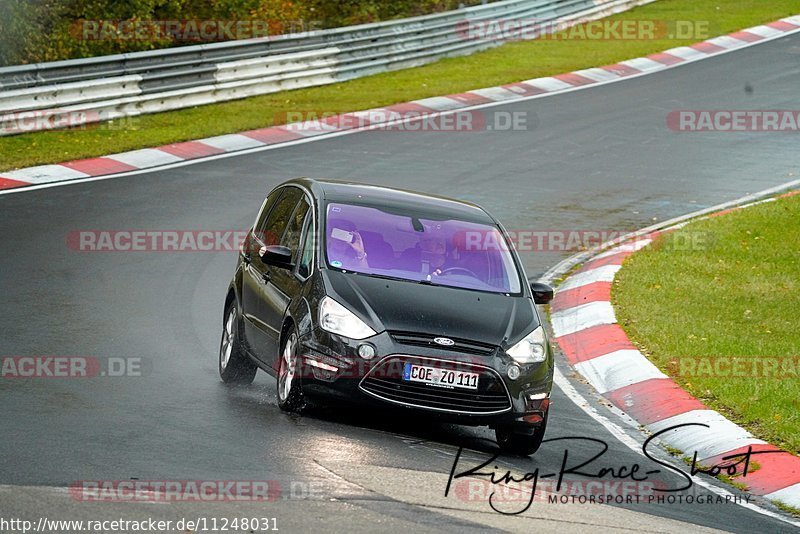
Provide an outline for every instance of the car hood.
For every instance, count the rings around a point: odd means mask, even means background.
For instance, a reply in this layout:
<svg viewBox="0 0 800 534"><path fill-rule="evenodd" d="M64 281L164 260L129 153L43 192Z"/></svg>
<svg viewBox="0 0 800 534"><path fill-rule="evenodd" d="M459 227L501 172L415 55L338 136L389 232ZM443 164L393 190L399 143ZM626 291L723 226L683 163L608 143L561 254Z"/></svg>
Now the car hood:
<svg viewBox="0 0 800 534"><path fill-rule="evenodd" d="M442 286L387 279L329 270L324 273L326 290L330 296L356 313L378 332L386 330L424 333L464 339L497 345L513 344L539 325L532 300L523 296L516 297Z"/></svg>

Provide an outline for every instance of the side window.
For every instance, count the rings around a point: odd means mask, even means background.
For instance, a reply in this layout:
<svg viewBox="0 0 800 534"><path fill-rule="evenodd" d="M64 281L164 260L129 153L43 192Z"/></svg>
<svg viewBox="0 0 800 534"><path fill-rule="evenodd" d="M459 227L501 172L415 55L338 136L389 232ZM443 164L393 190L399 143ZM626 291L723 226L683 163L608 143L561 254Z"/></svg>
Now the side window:
<svg viewBox="0 0 800 534"><path fill-rule="evenodd" d="M292 213L295 207L302 196L302 191L294 187L286 187L283 191L279 199L266 218L263 224L258 226L256 230L257 235L265 245L276 245L280 243L280 239L289 224Z"/></svg>
<svg viewBox="0 0 800 534"><path fill-rule="evenodd" d="M305 219L309 209L309 203L303 198L298 204L291 217L288 225L281 239L280 244L290 249L295 257L298 249Z"/></svg>
<svg viewBox="0 0 800 534"><path fill-rule="evenodd" d="M253 228L257 231L263 231L264 225L266 224L266 220L270 212L285 189L281 188L282 189L277 189L271 192L262 206L262 208L258 216L256 223Z"/></svg>
<svg viewBox="0 0 800 534"><path fill-rule="evenodd" d="M302 254L298 263L297 274L306 279L311 273L313 261L315 242L315 234L313 224L313 218L310 216L306 218L306 227L304 230L304 239L302 251Z"/></svg>

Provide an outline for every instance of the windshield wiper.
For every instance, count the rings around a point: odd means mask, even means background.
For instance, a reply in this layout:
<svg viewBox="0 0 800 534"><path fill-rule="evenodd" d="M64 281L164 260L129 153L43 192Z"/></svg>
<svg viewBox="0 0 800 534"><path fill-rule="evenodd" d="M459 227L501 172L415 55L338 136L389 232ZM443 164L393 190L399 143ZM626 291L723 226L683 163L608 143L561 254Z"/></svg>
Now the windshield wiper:
<svg viewBox="0 0 800 534"><path fill-rule="evenodd" d="M347 271L347 272L367 277L371 277L375 278L395 281L408 282L413 283L417 281L414 279L405 278L394 276L376 273L365 272L355 271Z"/></svg>

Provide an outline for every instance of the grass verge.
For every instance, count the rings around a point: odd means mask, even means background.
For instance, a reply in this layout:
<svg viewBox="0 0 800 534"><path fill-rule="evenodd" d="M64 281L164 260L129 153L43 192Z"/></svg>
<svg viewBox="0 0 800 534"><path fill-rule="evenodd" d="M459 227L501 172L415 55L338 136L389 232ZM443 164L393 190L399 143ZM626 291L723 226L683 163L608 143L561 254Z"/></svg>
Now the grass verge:
<svg viewBox="0 0 800 534"><path fill-rule="evenodd" d="M784 503L780 501L772 501L779 509L796 517L800 517L800 509Z"/></svg>
<svg viewBox="0 0 800 534"><path fill-rule="evenodd" d="M657 52L797 14L797 0L739 0L733 3L716 0L660 0L654 3L614 16L613 20L699 21L708 23L710 34L689 39L607 40L542 40L509 43L501 47L465 57L448 59L422 67L378 75L333 85L278 93L189 109L137 117L125 123L124 127L95 126L84 129L43 132L0 138L0 171L96 156L270 126L274 124L274 118L290 111L311 111L342 112L373 108L433 96L455 93L609 64Z"/></svg>
<svg viewBox="0 0 800 534"><path fill-rule="evenodd" d="M617 276L612 293L612 299L619 322L629 336L658 367L695 396L761 438L794 453L800 453L800 275L800 194L694 223L659 238L654 244L629 258Z"/></svg>

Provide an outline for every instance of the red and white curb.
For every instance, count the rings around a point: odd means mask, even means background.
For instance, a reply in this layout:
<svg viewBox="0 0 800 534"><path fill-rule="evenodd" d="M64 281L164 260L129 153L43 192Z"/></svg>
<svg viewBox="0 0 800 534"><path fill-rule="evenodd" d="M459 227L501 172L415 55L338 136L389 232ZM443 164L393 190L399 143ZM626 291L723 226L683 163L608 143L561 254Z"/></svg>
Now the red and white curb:
<svg viewBox="0 0 800 534"><path fill-rule="evenodd" d="M551 320L554 336L569 363L592 386L610 402L653 433L684 423L701 423L709 427L683 427L660 435L661 441L689 455L696 451L700 464L715 465L721 463L723 457L746 452L750 446L754 452L777 449L707 407L659 370L633 345L617 322L611 302L611 290L614 279L624 260L656 239L659 234L684 226L684 222L635 237L635 241L617 246L593 257L579 270L564 280L551 306ZM740 479L750 493L800 508L800 458L787 452L756 456L760 468ZM764 202L771 202L776 198L769 198L706 215L705 219ZM796 191L781 196L788 196L800 193Z"/></svg>
<svg viewBox="0 0 800 534"><path fill-rule="evenodd" d="M233 153L262 149L340 134L379 128L394 121L411 122L418 119L404 117L413 114L429 117L452 112L547 96L615 82L628 78L649 74L765 42L800 31L799 15L687 46L678 47L645 57L628 60L616 64L462 93L425 99L333 117L324 121L306 125L298 123L261 129L133 151L53 165L46 165L0 172L0 190L29 187L68 181L83 180L163 167ZM364 117L386 117L387 122L376 121L365 125ZM360 120L351 120L354 115Z"/></svg>

